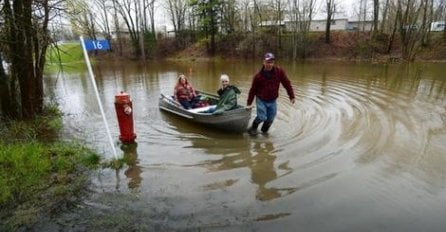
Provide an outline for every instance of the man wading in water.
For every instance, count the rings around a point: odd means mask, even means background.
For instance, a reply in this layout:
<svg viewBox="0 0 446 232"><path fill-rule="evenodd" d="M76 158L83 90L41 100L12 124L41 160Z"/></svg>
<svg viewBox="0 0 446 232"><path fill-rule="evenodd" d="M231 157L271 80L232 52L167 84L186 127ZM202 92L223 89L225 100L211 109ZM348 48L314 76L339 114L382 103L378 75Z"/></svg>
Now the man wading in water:
<svg viewBox="0 0 446 232"><path fill-rule="evenodd" d="M257 115L248 131L250 135L256 135L258 126L263 122L261 129L262 133L267 133L272 124L277 112L277 101L280 84L285 88L292 104L295 102L295 97L291 83L282 68L274 66L275 56L271 53L265 53L264 58L263 65L261 69L253 78L247 101L247 107L252 108L251 104L256 96L256 103Z"/></svg>

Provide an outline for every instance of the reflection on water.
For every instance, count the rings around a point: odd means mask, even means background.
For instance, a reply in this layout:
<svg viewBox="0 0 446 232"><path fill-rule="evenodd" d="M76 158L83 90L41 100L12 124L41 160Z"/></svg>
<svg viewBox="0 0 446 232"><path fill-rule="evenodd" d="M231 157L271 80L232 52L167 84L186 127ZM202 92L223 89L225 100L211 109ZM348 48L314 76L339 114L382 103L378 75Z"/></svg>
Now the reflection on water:
<svg viewBox="0 0 446 232"><path fill-rule="evenodd" d="M225 151L222 155L221 159L216 159L205 162L199 165L205 167L211 171L214 172L229 170L237 168L248 168L251 173L251 181L257 185L256 198L261 201L268 201L282 196L294 192L295 188L280 188L268 187L268 183L278 178L274 161L276 157L274 154L274 147L273 143L267 140L261 139L258 142L255 138L251 141L247 139L250 143L245 144L248 146L252 145L252 148L248 147L245 151L239 152L241 147L238 147L232 152ZM292 170L284 166L276 168L286 169L289 174ZM232 185L236 180L229 181ZM199 143L194 143L194 145L199 147ZM213 152L208 150L208 152L212 154Z"/></svg>
<svg viewBox="0 0 446 232"><path fill-rule="evenodd" d="M114 95L124 89L133 99L137 146L120 148L126 160L126 166L117 172L105 170L94 181L103 194L119 192L102 204L115 205L117 209L129 209L133 215L151 219L143 222L125 218L139 225L155 225L166 230L283 231L442 231L446 226L442 215L446 214L446 147L446 72L444 64L379 65L344 63L278 63L287 71L296 93L296 103L291 105L282 89L278 101L278 114L268 136L229 135L190 123L181 118L159 111L158 104L159 93L171 93L178 74L192 72L190 79L195 88L214 93L219 85L220 73L229 73L232 83L241 88L240 102L246 102L252 74L260 68L258 63L225 61L221 63L194 63L106 64L95 67L101 99L117 142L119 133L113 106ZM95 100L92 96L92 87L84 73L76 73L47 79L46 87L50 98L56 99L65 113L64 123L68 137L88 142L100 151L106 160L112 158ZM138 198L130 203L122 200L133 194ZM80 213L69 218L82 217ZM86 208L94 212L97 208Z"/></svg>
<svg viewBox="0 0 446 232"><path fill-rule="evenodd" d="M260 200L265 201L271 200L282 196L282 192L288 194L294 192L295 188L290 188L282 189L271 187L267 187L268 182L275 180L277 178L277 174L274 167L274 161L276 158L273 153L274 147L272 143L268 141L264 142L255 142L254 144L252 158L249 166L251 170L252 174L252 181L259 186L257 191L256 198ZM291 172L293 170L287 170Z"/></svg>
<svg viewBox="0 0 446 232"><path fill-rule="evenodd" d="M206 161L198 165L208 169L209 171L214 172L229 170L239 168L248 168L251 173L251 182L257 185L256 198L261 201L269 201L287 194L294 192L296 188L282 188L268 187L268 183L278 178L274 162L276 158L274 154L274 146L272 142L262 138L256 139L249 139L243 138L246 142L247 149L240 149L240 147L233 148L232 151L227 150L221 151L221 158ZM194 147L197 148L201 146L200 142L207 143L202 140L196 140L195 138ZM237 180L229 180L225 182L225 187L234 184ZM287 171L288 174L293 171L284 165L277 167ZM217 153L218 155L219 150L207 149L210 154ZM207 186L218 186L220 185L216 183Z"/></svg>
<svg viewBox="0 0 446 232"><path fill-rule="evenodd" d="M256 198L263 201L266 200L270 200L279 197L280 195L277 189L273 188L267 188L266 186L268 182L272 181L277 178L277 174L274 168L274 161L276 157L271 153L274 148L272 142L255 142L254 144L253 151L250 158L249 167L251 170L251 177L252 181L258 185L258 189L256 192Z"/></svg>
<svg viewBox="0 0 446 232"><path fill-rule="evenodd" d="M133 144L124 144L120 146L122 151L124 152L124 156L123 157L127 165L127 168L124 173L127 178L129 178L128 184L128 188L130 189L134 189L139 187L142 180L142 178L140 175L142 171L140 166L139 165L137 150L137 143Z"/></svg>

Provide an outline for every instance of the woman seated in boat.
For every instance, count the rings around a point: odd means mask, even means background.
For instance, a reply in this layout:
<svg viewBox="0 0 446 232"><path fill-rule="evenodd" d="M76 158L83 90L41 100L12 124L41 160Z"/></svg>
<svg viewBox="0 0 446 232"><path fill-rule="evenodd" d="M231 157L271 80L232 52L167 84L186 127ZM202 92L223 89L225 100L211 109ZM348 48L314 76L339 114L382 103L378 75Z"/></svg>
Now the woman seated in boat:
<svg viewBox="0 0 446 232"><path fill-rule="evenodd" d="M191 109L198 100L197 94L192 86L188 81L185 75L184 74L180 74L178 80L178 81L174 89L174 96L177 101L186 109Z"/></svg>
<svg viewBox="0 0 446 232"><path fill-rule="evenodd" d="M208 113L219 114L220 114L224 112L224 111L231 110L237 107L237 94L241 93L239 89L235 86L229 84L229 76L225 74L222 74L220 78L221 82L221 87L217 92L219 96L219 99L215 107L212 108L204 112Z"/></svg>

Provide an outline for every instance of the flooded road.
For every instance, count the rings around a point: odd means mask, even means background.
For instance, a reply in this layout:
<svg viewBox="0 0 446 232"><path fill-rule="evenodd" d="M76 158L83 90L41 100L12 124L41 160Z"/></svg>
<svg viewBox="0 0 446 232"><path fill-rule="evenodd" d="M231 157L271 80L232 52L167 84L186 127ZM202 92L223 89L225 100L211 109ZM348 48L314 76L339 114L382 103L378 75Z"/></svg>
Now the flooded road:
<svg viewBox="0 0 446 232"><path fill-rule="evenodd" d="M446 226L446 94L446 69L444 64L380 65L354 63L317 63L293 64L280 62L291 80L296 96L296 103L292 105L282 87L278 101L278 114L269 134L251 137L246 134L228 134L201 127L159 110L158 101L160 93L171 94L179 73L187 74L196 89L215 92L218 87L220 74L226 73L241 91L239 102L245 104L252 76L260 67L259 62L185 63L156 62L143 65L130 63L116 63L100 64L94 68L98 87L118 153L127 157L127 165L117 171L106 169L93 176L93 192L79 207L39 227L49 230L68 229L74 230L149 231L443 231ZM86 72L66 72L62 75L53 74L46 82L47 91L65 113L64 122L67 138L86 142L99 151L106 160L113 158L91 84ZM114 106L114 95L122 90L130 94L133 101L137 146L120 146L118 142L119 133Z"/></svg>

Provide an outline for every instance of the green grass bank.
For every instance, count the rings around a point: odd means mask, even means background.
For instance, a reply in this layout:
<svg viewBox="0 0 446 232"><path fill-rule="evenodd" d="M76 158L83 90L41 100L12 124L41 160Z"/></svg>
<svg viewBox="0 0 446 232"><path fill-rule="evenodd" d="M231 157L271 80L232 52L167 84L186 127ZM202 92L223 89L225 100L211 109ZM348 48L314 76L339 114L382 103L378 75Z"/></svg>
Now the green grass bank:
<svg viewBox="0 0 446 232"><path fill-rule="evenodd" d="M100 157L94 152L81 144L70 142L64 142L59 139L57 134L61 127L61 115L55 107L45 108L45 113L31 121L14 121L2 120L0 127L0 187L0 231L12 231L32 229L33 225L43 218L48 218L57 213L74 205L84 193L89 183L89 175L91 171L99 166Z"/></svg>
<svg viewBox="0 0 446 232"><path fill-rule="evenodd" d="M72 71L80 71L85 70L85 63L82 48L79 41L75 41L73 42L68 42L57 44L50 46L47 52L46 57L46 61L47 59L45 70L51 72L56 72L61 70L69 72Z"/></svg>

